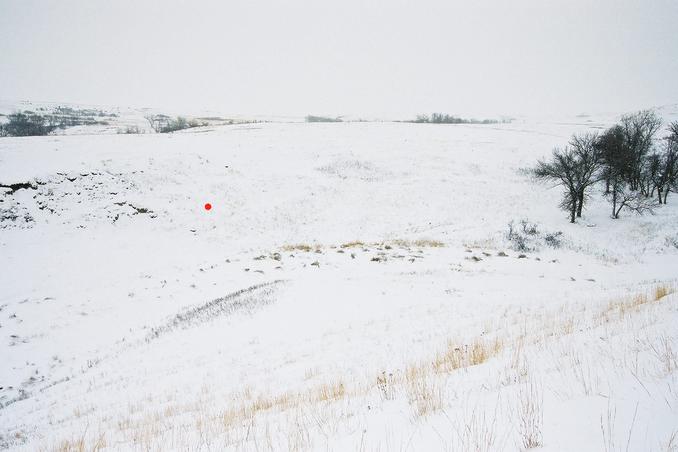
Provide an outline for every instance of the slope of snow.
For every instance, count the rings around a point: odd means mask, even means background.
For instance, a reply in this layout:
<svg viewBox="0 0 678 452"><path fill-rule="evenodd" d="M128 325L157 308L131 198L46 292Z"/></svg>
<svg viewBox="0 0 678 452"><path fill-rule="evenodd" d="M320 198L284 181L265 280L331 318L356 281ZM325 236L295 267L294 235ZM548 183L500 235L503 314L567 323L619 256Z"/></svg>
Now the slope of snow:
<svg viewBox="0 0 678 452"><path fill-rule="evenodd" d="M533 184L522 170L577 132L601 129L615 117L519 122L497 125L436 125L393 123L271 123L224 126L160 135L82 135L0 139L0 185L30 184L0 197L0 209L13 217L0 222L0 327L3 364L0 368L0 445L13 449L198 450L521 450L526 436L525 418L538 423L543 450L627 450L664 450L674 446L678 416L676 295L671 293L678 266L678 211L671 199L652 216L610 219L606 202L596 193L582 219L572 226L558 208L559 190ZM527 218L544 233L562 231L562 247L543 246L522 256L506 240L507 223ZM482 359L470 353L476 346L488 353Z"/></svg>

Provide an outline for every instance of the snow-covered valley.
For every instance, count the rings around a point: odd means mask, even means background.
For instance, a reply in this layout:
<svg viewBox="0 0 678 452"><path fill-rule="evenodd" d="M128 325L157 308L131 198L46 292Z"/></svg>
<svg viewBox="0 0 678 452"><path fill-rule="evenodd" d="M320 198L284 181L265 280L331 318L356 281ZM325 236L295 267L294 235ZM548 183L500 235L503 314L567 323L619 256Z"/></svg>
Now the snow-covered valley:
<svg viewBox="0 0 678 452"><path fill-rule="evenodd" d="M597 118L519 119L507 124L446 125L381 122L306 123L278 122L208 126L167 134L80 134L0 139L0 242L0 448L19 450L412 450L509 451L537 447L545 451L678 451L678 194L650 215L624 214L614 221L598 189L576 225L558 208L559 190L535 182L524 172L554 147L566 143L572 133L606 128L617 119L611 115ZM539 230L529 251L516 251L506 237L508 223L534 222ZM667 121L678 117L676 106L660 111Z"/></svg>

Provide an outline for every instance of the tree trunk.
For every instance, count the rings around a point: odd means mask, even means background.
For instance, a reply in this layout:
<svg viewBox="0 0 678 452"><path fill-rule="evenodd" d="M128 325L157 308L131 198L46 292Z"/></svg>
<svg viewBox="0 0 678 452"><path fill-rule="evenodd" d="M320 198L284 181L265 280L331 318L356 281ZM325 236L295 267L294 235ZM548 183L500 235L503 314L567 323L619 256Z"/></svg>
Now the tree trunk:
<svg viewBox="0 0 678 452"><path fill-rule="evenodd" d="M575 223L575 218L577 210L577 197L576 195L572 197L572 203L570 213L570 223Z"/></svg>
<svg viewBox="0 0 678 452"><path fill-rule="evenodd" d="M610 190L610 179L608 176L606 179L606 185L605 194L609 194Z"/></svg>
<svg viewBox="0 0 678 452"><path fill-rule="evenodd" d="M620 218L619 217L619 214L624 205L623 203L622 203L614 214L613 218L616 219Z"/></svg>
<svg viewBox="0 0 678 452"><path fill-rule="evenodd" d="M626 202L626 200L622 200L622 202L620 203L618 208L614 214L613 218L616 219L620 218L619 217L619 214Z"/></svg>
<svg viewBox="0 0 678 452"><path fill-rule="evenodd" d="M581 219L583 205L584 201L584 193L583 191L578 194L577 217Z"/></svg>
<svg viewBox="0 0 678 452"><path fill-rule="evenodd" d="M664 203L666 206L667 202L667 197L670 190L670 187L667 187L664 194Z"/></svg>
<svg viewBox="0 0 678 452"><path fill-rule="evenodd" d="M612 202L612 218L616 219L617 218L616 213L617 193L617 190L616 183L614 189L613 187Z"/></svg>
<svg viewBox="0 0 678 452"><path fill-rule="evenodd" d="M662 191L660 187L657 187L658 200L659 204L662 204Z"/></svg>

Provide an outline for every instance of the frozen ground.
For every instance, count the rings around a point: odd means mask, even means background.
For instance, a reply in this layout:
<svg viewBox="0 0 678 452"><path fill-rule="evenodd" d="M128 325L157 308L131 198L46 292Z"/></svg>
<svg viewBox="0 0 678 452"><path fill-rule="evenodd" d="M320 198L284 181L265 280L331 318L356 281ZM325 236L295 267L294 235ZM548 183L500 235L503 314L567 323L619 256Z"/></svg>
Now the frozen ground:
<svg viewBox="0 0 678 452"><path fill-rule="evenodd" d="M171 134L120 135L96 134L0 139L0 185L14 186L0 195L0 362L0 447L19 450L418 450L506 451L537 447L545 451L678 451L678 295L672 293L678 276L678 194L652 216L610 219L607 205L597 193L580 222L572 226L557 208L559 192L531 182L521 170L577 132L609 126L616 116L610 116L518 121L500 125L435 125L376 122L319 124L272 123L207 127ZM507 222L536 221L542 234L562 231L560 248L544 244L521 257L506 241ZM673 106L660 111L668 120L677 116Z"/></svg>

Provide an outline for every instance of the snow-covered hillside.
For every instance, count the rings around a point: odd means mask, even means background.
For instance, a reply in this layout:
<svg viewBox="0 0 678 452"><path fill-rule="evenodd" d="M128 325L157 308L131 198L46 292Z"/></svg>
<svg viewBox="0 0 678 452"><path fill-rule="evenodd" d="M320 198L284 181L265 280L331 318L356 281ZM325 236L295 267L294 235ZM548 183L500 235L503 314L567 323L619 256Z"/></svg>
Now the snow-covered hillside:
<svg viewBox="0 0 678 452"><path fill-rule="evenodd" d="M372 122L317 124L274 122L203 127L169 134L122 135L103 133L0 139L0 206L0 448L25 450L412 450L508 451L536 447L546 451L678 451L678 209L677 193L653 215L610 218L608 204L597 192L578 224L570 224L558 206L560 190L533 183L523 170L578 132L607 128L617 117L611 115L547 120L522 119L498 125L445 125ZM530 252L515 251L506 238L507 224L536 223L541 237ZM658 110L667 120L678 116L675 106ZM543 237L559 232L559 244L550 247Z"/></svg>

